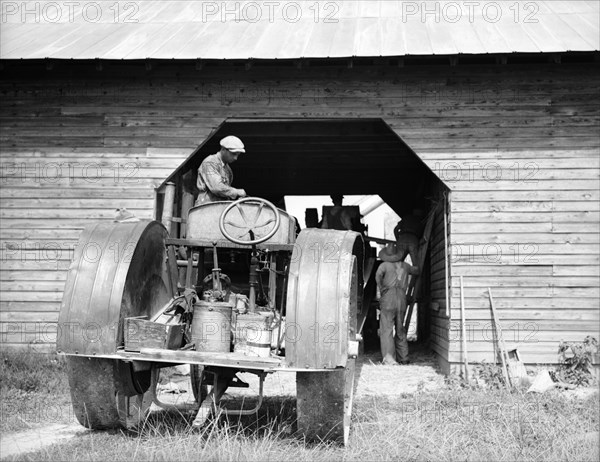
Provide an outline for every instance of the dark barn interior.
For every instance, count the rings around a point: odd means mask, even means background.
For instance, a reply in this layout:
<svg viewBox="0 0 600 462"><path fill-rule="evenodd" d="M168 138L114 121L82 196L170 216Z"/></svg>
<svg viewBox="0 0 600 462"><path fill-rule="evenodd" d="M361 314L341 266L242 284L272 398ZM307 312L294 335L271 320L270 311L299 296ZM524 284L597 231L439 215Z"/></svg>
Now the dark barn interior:
<svg viewBox="0 0 600 462"><path fill-rule="evenodd" d="M424 219L442 199L445 186L398 135L382 119L240 119L232 118L223 122L158 189L157 218L162 214L162 192L167 181L177 184L174 214L184 220L191 201L197 194L195 186L197 169L205 157L219 151L219 142L224 136L235 135L243 140L246 151L233 166L235 187L244 188L250 196L262 197L278 205L283 204L283 197L289 195L329 195L337 192L346 195L379 195L400 217L420 209ZM431 274L433 258L439 269L439 254L434 255L430 244L422 275L423 283L418 308L418 341L427 341L429 334L429 309L432 298L431 281L440 278L440 270L436 269L433 279ZM373 351L378 350L377 323L375 310L371 309L364 326L365 348ZM443 220L435 219L431 240L441 239ZM181 225L172 231L172 235L185 238L185 227ZM375 286L373 279L364 289L374 296ZM373 241L371 255L375 254L375 245ZM373 275L377 267L377 263L371 270ZM438 215L442 213L442 207L438 207Z"/></svg>
<svg viewBox="0 0 600 462"><path fill-rule="evenodd" d="M185 183L192 190L196 172L204 157L219 151L219 140L228 135L235 135L242 139L246 147L246 154L241 156L234 165L234 186L243 187L250 195L263 197L277 204L284 195L377 194L400 215L410 212L416 208L428 209L427 197L433 194L439 181L405 142L381 119L226 119L164 183L181 175L189 180Z"/></svg>

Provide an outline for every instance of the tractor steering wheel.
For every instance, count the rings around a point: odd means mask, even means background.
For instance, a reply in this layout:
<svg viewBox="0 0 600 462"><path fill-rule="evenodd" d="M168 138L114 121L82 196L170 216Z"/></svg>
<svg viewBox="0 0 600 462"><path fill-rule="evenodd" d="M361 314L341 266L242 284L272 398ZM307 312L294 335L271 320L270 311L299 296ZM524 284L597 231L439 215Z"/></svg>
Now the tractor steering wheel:
<svg viewBox="0 0 600 462"><path fill-rule="evenodd" d="M238 200L232 203L222 212L219 222L219 226L222 234L230 241L237 244L246 245L255 245L266 241L274 235L280 226L280 215L276 207L270 202L264 199L256 197L247 197ZM249 219L244 212L242 204L247 203L258 203L259 206L253 218ZM258 223L262 210L266 206L273 211L275 218L269 218L263 223ZM234 209L238 210L242 223L238 219L236 223L227 219L230 214ZM256 230L264 227L274 222L274 223L267 233L257 238ZM225 227L236 228L243 231L240 235L234 236ZM244 240L240 239L248 234L248 239Z"/></svg>

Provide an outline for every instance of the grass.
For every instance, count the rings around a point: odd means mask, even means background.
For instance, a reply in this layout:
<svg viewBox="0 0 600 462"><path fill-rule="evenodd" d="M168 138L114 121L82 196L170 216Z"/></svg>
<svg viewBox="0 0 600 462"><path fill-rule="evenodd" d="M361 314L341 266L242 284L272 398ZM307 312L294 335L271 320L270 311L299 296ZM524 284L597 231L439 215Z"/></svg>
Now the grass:
<svg viewBox="0 0 600 462"><path fill-rule="evenodd" d="M295 431L295 401L293 397L267 398L258 414L241 418L221 417L212 421L200 432L191 429L192 415L169 412L152 413L139 433L113 432L90 432L61 444L56 444L37 452L19 456L16 460L36 460L93 461L98 460L175 461L278 461L282 460L319 461L341 460L348 461L394 460L413 461L479 461L483 460L504 461L594 461L600 459L598 435L600 424L598 392L583 398L569 398L567 394L555 390L541 395L526 394L520 391L467 389L451 385L436 392L423 392L391 398L368 397L355 401L350 442L346 448L327 443L307 444ZM56 372L45 372L56 378L55 384L61 387L66 383L60 377L64 372L61 363L52 363ZM32 393L47 393L46 385L40 384L41 391ZM23 383L21 378L14 383Z"/></svg>
<svg viewBox="0 0 600 462"><path fill-rule="evenodd" d="M66 363L64 358L56 355L34 354L19 352L3 352L0 356L0 432L15 431L26 429L50 422L55 423L67 423L73 420L68 382L66 372Z"/></svg>

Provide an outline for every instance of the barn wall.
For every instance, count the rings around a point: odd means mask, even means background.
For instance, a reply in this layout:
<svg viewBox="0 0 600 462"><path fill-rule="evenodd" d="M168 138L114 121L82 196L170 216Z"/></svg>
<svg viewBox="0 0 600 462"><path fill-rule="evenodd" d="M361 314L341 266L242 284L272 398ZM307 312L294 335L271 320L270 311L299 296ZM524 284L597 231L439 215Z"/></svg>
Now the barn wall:
<svg viewBox="0 0 600 462"><path fill-rule="evenodd" d="M140 65L105 66L101 73L91 64L58 64L53 70L7 64L1 86L4 103L1 110L2 184L0 239L2 251L0 317L4 345L50 350L71 250L83 225L101 219L111 220L117 207L126 207L141 217L152 216L153 189L226 117L382 117L451 189L450 222L452 264L450 320L439 311L434 349L452 363L460 360L458 276L464 275L471 360L492 359L488 325L490 316L487 286L492 288L509 343L516 343L527 362L554 362L559 339L580 340L589 333L598 336L599 273L598 146L599 98L596 85L598 64L555 64L488 66L448 66L292 67L260 67L206 66L197 72L193 66L160 65L149 73Z"/></svg>
<svg viewBox="0 0 600 462"><path fill-rule="evenodd" d="M516 347L528 362L543 363L555 361L558 344L561 340L581 341L587 335L598 337L599 276L598 271L599 226L598 195L598 150L576 149L571 150L503 152L501 160L481 157L479 162L500 163L509 177L493 183L497 190L489 191L490 184L482 179L464 182L452 194L451 216L452 308L449 333L450 347L449 362L461 361L460 332L460 301L459 276L463 275L469 357L473 360L494 359L490 352L493 338L488 288L491 288L508 349ZM532 181L515 180L512 176L512 164L515 170L525 164Z"/></svg>
<svg viewBox="0 0 600 462"><path fill-rule="evenodd" d="M429 332L430 348L442 358L447 358L448 354L448 334L449 318L447 314L446 299L446 266L445 251L446 241L444 238L445 229L444 227L445 211L442 203L437 209L433 224L432 234L430 240L430 297L432 302L428 308L427 317L430 325ZM451 273L447 274L450 278Z"/></svg>

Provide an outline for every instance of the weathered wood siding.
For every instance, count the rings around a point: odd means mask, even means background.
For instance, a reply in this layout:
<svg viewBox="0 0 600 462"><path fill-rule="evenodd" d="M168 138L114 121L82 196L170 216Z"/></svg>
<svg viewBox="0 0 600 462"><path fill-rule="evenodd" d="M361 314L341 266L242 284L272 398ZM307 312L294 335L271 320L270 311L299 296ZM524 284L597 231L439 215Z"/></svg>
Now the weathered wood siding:
<svg viewBox="0 0 600 462"><path fill-rule="evenodd" d="M116 71L93 72L93 65L59 64L53 71L31 70L12 77L9 64L2 83L1 136L2 155L1 244L2 252L0 318L5 346L25 345L33 341L43 346L53 338L71 248L83 224L113 217L116 207L127 207L143 218L152 216L153 189L220 123L229 116L262 117L382 117L451 188L450 233L452 252L450 321L439 311L435 328L435 350L452 363L460 360L458 276L464 275L467 316L471 320L469 350L471 360L492 359L489 329L490 314L486 288L491 286L509 343L516 343L527 362L554 362L559 339L580 340L587 334L598 335L599 278L599 98L597 89L598 63L486 66L428 67L424 66L316 67L203 67L164 65L147 74L141 66L121 64ZM433 288L439 298L439 279L433 279ZM433 258L439 264L439 244Z"/></svg>
<svg viewBox="0 0 600 462"><path fill-rule="evenodd" d="M434 220L433 228L430 243L430 297L431 303L425 316L430 324L429 331L430 348L434 351L442 358L446 359L448 355L448 334L449 316L447 315L446 296L446 283L449 286L451 272L449 270L448 279L446 279L446 271L445 248L447 242L449 248L449 235L447 240L444 239L445 228L444 227L444 208L442 203L437 210ZM432 308L433 304L436 304L437 310ZM449 226L445 229L449 232ZM451 263L448 259L448 267ZM446 360L443 365L446 366Z"/></svg>

